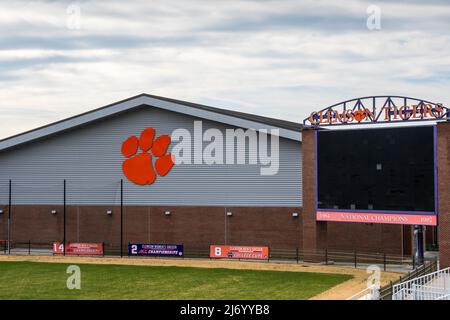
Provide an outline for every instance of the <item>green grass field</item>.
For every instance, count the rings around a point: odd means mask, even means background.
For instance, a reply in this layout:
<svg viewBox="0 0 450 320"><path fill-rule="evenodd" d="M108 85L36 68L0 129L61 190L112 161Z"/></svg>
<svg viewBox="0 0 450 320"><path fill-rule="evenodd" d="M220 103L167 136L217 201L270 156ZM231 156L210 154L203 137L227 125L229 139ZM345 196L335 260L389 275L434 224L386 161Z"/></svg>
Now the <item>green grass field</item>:
<svg viewBox="0 0 450 320"><path fill-rule="evenodd" d="M307 299L351 278L347 275L291 272L224 269L215 269L183 267L136 266L79 264L81 271L81 290L69 290L66 286L67 277L71 276L65 272L69 264L29 262L0 262L0 300L9 299Z"/></svg>

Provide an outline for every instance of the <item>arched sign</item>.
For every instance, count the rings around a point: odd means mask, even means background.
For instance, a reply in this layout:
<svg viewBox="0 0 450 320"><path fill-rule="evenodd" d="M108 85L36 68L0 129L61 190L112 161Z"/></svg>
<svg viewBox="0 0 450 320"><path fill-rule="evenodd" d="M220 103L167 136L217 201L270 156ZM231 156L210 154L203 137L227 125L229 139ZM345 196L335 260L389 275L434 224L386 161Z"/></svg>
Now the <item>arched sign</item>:
<svg viewBox="0 0 450 320"><path fill-rule="evenodd" d="M335 104L319 111L312 112L308 118L304 119L303 124L307 126L319 127L320 126L328 126L362 124L383 123L415 121L425 121L450 120L450 109L444 106L440 103L435 103L428 101L409 97L399 96L370 96L349 100Z"/></svg>

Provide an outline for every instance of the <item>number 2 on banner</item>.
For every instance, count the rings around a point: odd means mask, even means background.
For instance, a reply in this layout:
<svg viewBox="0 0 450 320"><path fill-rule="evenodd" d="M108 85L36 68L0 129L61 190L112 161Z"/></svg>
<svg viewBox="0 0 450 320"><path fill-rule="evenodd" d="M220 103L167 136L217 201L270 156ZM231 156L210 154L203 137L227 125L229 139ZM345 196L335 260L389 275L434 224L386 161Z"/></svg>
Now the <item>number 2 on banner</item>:
<svg viewBox="0 0 450 320"><path fill-rule="evenodd" d="M216 247L215 250L215 256L221 256L222 255L221 248L222 247Z"/></svg>
<svg viewBox="0 0 450 320"><path fill-rule="evenodd" d="M132 245L131 248L132 248L131 251L132 254L137 254L137 245Z"/></svg>

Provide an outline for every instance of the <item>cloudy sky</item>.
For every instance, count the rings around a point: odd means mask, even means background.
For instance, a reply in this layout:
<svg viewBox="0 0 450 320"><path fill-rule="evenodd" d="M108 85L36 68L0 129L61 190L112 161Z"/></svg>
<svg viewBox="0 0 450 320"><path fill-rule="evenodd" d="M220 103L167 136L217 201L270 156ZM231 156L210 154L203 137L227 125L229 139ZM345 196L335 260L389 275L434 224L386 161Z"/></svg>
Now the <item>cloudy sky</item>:
<svg viewBox="0 0 450 320"><path fill-rule="evenodd" d="M245 0L81 1L18 1L0 1L0 139L30 129L114 102L143 92L300 122L312 111L343 100L365 95L394 94L412 96L450 105L450 2L446 0L423 1L305 0ZM373 30L374 14L379 8L381 28Z"/></svg>

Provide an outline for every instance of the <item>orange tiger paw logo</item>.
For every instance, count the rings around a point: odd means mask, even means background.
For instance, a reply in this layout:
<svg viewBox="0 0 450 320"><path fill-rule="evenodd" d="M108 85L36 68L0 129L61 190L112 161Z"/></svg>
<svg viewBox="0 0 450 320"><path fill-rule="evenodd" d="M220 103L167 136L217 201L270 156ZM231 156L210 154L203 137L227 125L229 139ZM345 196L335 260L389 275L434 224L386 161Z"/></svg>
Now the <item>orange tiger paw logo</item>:
<svg viewBox="0 0 450 320"><path fill-rule="evenodd" d="M155 139L155 129L151 128L147 128L142 131L140 137L131 136L123 142L121 149L122 154L127 158L123 163L122 170L125 176L131 181L140 185L146 185L154 183L158 174L160 176L164 176L170 171L174 164L174 157L170 153L166 154L168 148L171 142L170 135L161 135ZM152 156L157 158L154 163L154 167ZM142 152L136 155L136 154L140 148Z"/></svg>
<svg viewBox="0 0 450 320"><path fill-rule="evenodd" d="M363 121L366 117L366 115L365 111L361 110L356 110L358 111L353 112L354 116L355 119L359 122Z"/></svg>

